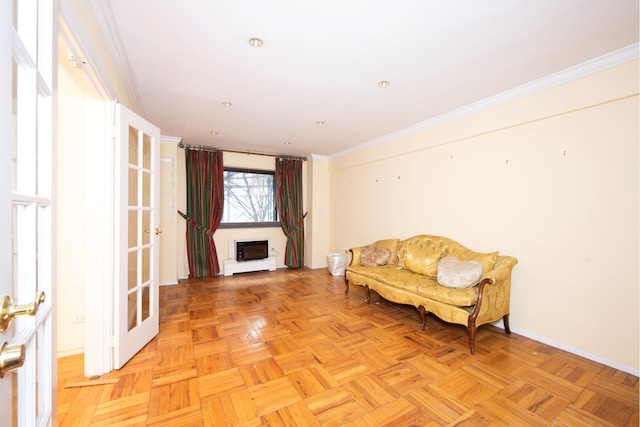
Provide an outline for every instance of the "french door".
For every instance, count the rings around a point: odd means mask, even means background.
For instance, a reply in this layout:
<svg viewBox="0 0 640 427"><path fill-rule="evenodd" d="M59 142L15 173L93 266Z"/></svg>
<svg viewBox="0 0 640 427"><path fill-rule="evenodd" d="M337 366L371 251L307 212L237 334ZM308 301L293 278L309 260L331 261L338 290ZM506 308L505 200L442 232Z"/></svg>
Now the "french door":
<svg viewBox="0 0 640 427"><path fill-rule="evenodd" d="M115 255L118 275L115 306L115 335L114 368L119 369L137 352L158 333L159 329L159 281L159 241L162 232L159 219L160 209L159 197L160 171L160 130L156 127L123 106L118 105L116 129L119 129L119 137L116 143L116 163L119 169L116 174L117 202L116 212L118 212L116 246L119 255Z"/></svg>
<svg viewBox="0 0 640 427"><path fill-rule="evenodd" d="M55 21L57 15L56 0L14 0L0 2L0 304L3 320L0 325L0 426L47 426L52 424L54 408L52 404L56 378L52 337L53 319L51 308L55 301L52 266L54 181L53 176L54 167L53 162L54 143L53 132L55 71L57 31Z"/></svg>

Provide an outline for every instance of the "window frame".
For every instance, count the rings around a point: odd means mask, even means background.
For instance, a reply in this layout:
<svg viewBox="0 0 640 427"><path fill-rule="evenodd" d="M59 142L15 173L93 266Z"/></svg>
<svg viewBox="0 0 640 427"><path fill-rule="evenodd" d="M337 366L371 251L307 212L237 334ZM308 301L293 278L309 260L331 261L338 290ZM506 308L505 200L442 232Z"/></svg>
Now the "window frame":
<svg viewBox="0 0 640 427"><path fill-rule="evenodd" d="M278 215L276 201L276 193L275 170L266 170L262 169L225 166L223 169L224 171L261 174L273 176L273 191L274 215L277 221L257 222L220 222L217 229L255 228L280 228L281 225L278 219ZM225 205L226 203L226 195L223 195Z"/></svg>

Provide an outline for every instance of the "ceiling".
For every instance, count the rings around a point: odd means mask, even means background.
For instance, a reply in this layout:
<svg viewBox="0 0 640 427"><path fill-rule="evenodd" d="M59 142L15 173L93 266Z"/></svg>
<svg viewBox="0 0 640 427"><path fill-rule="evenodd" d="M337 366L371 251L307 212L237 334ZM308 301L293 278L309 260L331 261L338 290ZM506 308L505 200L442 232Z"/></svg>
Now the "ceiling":
<svg viewBox="0 0 640 427"><path fill-rule="evenodd" d="M118 64L136 111L162 129L163 135L181 137L184 143L260 153L299 155L332 155L375 141L398 131L638 42L638 0L480 0L330 0L307 2L296 0L110 0L93 3L113 50L119 51ZM252 47L248 40L254 37L263 39L263 47ZM380 81L391 82L387 87L378 86Z"/></svg>

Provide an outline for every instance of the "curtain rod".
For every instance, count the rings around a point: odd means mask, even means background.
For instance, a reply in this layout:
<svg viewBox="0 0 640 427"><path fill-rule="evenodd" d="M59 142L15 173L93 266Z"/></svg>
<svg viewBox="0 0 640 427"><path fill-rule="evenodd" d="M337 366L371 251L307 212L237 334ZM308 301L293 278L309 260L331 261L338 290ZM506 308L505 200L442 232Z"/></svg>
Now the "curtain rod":
<svg viewBox="0 0 640 427"><path fill-rule="evenodd" d="M307 158L305 157L286 155L273 154L257 152L245 151L229 149L222 149L213 147L198 145L186 144L181 141L178 145L179 148L195 150L212 151L219 151L235 153L251 155L267 156L272 157L294 160L298 160L307 161Z"/></svg>

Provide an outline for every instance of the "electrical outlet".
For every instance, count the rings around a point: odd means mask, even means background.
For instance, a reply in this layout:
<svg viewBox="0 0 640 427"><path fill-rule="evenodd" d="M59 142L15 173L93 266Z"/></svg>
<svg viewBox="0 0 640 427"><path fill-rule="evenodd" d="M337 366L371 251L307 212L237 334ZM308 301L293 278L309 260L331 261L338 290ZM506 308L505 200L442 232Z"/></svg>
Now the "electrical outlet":
<svg viewBox="0 0 640 427"><path fill-rule="evenodd" d="M72 321L73 324L80 324L85 322L85 318L84 314L76 314L78 315L74 315Z"/></svg>

